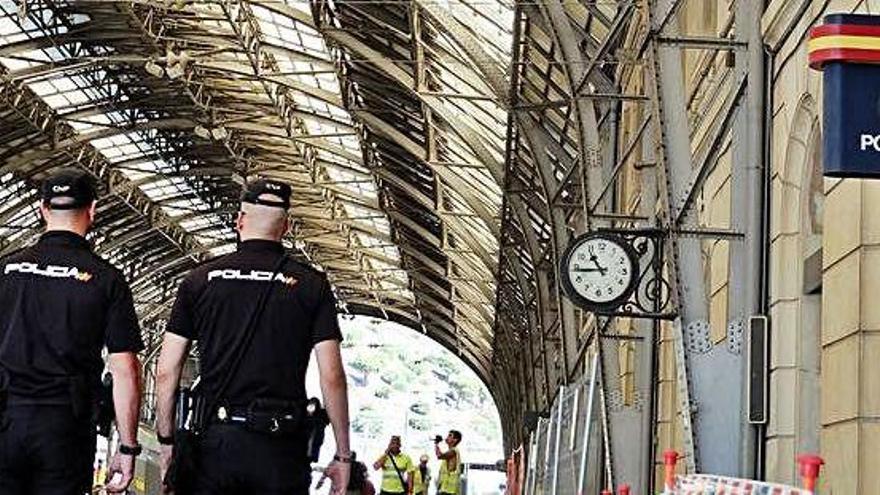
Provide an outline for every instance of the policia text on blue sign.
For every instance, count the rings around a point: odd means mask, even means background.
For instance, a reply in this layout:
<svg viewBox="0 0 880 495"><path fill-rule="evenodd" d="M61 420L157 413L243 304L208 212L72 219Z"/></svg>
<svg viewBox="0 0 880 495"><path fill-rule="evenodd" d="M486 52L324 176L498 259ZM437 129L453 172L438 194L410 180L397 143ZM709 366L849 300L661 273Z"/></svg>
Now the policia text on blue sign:
<svg viewBox="0 0 880 495"><path fill-rule="evenodd" d="M833 14L825 17L825 23L812 29L808 45L811 68L823 71L823 151L824 175L830 177L875 178L880 176L880 16L852 14Z"/></svg>

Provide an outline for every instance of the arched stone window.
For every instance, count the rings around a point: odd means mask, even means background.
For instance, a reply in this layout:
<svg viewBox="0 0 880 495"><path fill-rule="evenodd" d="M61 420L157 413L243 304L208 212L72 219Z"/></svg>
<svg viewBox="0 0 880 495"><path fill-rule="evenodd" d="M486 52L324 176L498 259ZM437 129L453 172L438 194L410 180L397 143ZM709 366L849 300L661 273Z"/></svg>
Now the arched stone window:
<svg viewBox="0 0 880 495"><path fill-rule="evenodd" d="M772 480L793 483L797 480L795 456L798 452L814 452L819 450L820 412L819 378L821 349L822 222L824 195L821 156L821 132L816 104L811 95L805 95L799 103L791 122L791 130L784 146L783 158L773 171L771 238L771 321L770 422L767 433L767 477Z"/></svg>

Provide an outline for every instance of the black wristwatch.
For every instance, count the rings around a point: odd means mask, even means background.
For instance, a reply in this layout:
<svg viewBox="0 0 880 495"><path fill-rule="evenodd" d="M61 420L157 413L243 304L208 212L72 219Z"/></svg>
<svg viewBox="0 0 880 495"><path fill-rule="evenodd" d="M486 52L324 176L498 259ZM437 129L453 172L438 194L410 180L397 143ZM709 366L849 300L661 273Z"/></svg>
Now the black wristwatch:
<svg viewBox="0 0 880 495"><path fill-rule="evenodd" d="M157 433L157 440L160 445L166 445L164 446L174 445L174 437L173 435L165 436L160 435L162 434Z"/></svg>
<svg viewBox="0 0 880 495"><path fill-rule="evenodd" d="M135 457L139 456L142 452L142 446L140 445L130 446L120 443L118 449L119 453L126 455L129 455Z"/></svg>

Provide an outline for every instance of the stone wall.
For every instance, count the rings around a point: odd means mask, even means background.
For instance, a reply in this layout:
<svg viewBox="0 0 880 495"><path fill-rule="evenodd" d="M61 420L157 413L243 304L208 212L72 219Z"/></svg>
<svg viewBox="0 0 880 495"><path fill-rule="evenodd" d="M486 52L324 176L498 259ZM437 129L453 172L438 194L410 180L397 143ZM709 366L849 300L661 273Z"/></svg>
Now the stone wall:
<svg viewBox="0 0 880 495"><path fill-rule="evenodd" d="M768 479L786 482L796 481L795 456L801 452L818 449L826 461L821 493L852 494L875 494L880 483L880 422L880 332L880 306L873 300L880 287L880 221L874 220L880 208L880 184L868 181L820 179L822 93L821 74L808 69L806 37L808 29L829 12L869 12L868 5L862 2L801 2L777 0L770 3L763 18L764 37L773 57L772 71L771 226L771 418L768 430L766 465Z"/></svg>

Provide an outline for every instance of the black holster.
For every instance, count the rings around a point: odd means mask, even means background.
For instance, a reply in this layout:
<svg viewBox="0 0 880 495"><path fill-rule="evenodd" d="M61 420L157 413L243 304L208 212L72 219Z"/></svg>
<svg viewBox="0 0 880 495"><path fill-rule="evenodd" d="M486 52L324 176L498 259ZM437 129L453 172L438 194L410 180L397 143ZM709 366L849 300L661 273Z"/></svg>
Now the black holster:
<svg viewBox="0 0 880 495"><path fill-rule="evenodd" d="M109 438L111 433L112 423L115 419L115 410L113 396L113 382L111 373L106 373L98 390L94 418L94 422L96 425L97 433L102 436Z"/></svg>
<svg viewBox="0 0 880 495"><path fill-rule="evenodd" d="M311 462L318 462L320 451L324 441L326 427L329 423L329 418L327 413L317 398L311 398L306 404L303 422L303 427L307 441L307 453L308 457Z"/></svg>
<svg viewBox="0 0 880 495"><path fill-rule="evenodd" d="M173 489L176 495L187 495L193 491L196 471L195 461L197 454L199 437L204 430L207 420L207 405L204 396L196 391L185 388L179 388L177 395L175 421L174 451L172 460L163 482L169 487Z"/></svg>

